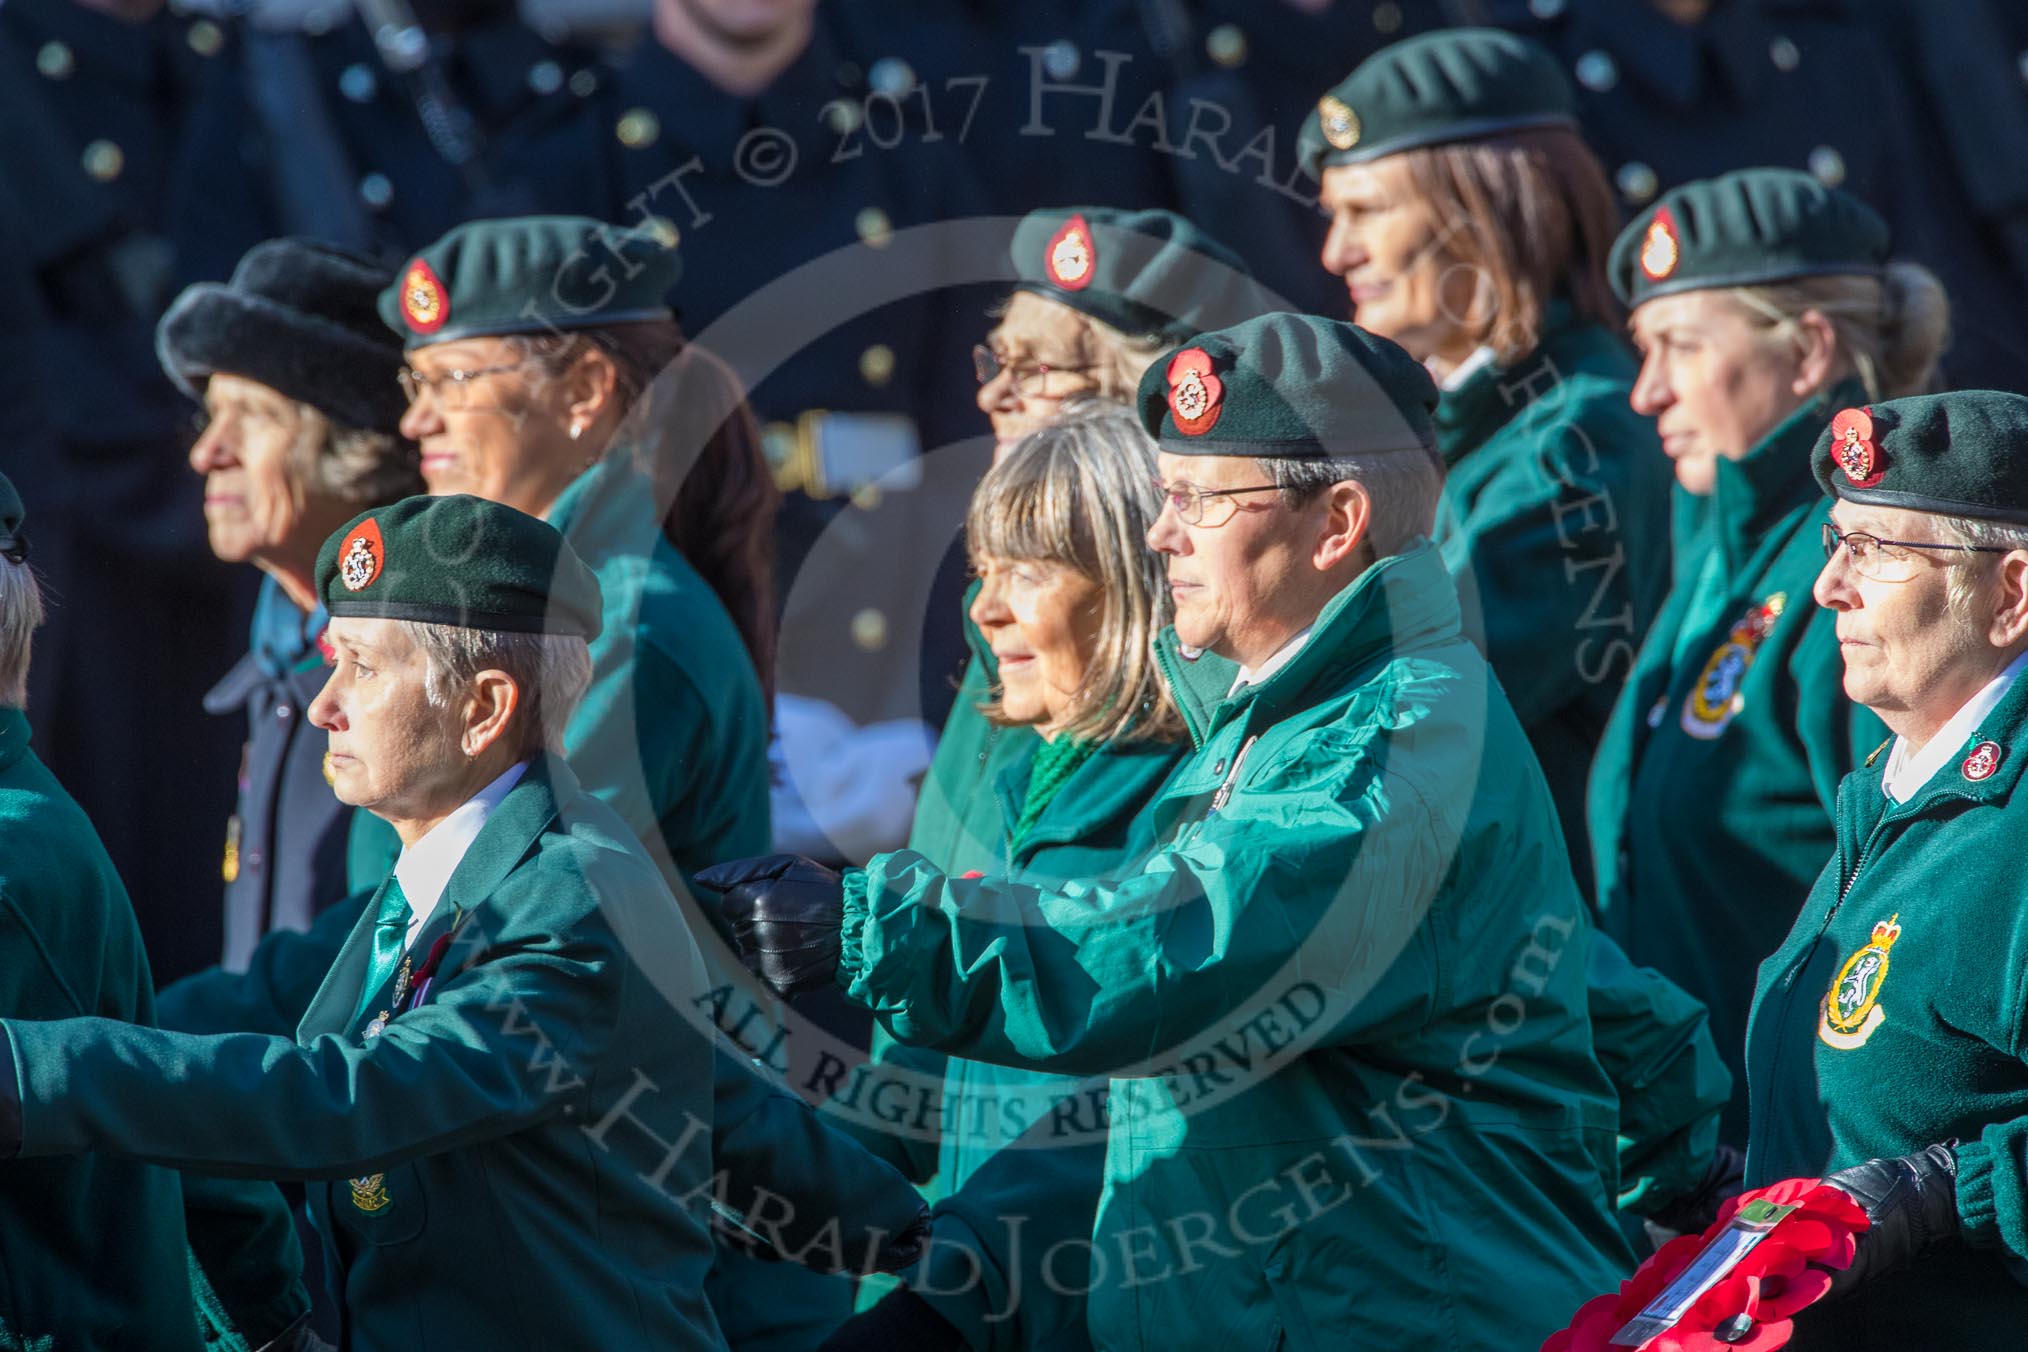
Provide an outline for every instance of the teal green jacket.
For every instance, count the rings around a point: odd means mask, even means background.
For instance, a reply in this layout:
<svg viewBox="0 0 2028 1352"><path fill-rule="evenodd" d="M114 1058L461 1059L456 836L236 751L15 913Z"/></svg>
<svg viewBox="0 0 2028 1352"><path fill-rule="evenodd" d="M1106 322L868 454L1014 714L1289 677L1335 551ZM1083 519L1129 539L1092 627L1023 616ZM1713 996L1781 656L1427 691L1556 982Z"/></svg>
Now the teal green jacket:
<svg viewBox="0 0 2028 1352"><path fill-rule="evenodd" d="M945 1068L938 1148L938 1182L942 1195L932 1210L935 1245L911 1284L980 1350L1078 1352L1091 1346L1087 1325L1088 1289L1108 1276L1070 1259L1092 1236L1105 1180L1107 1078L1070 1076L953 1056ZM1130 874L1155 846L1156 826L1149 808L1169 775L1190 751L1186 743L1132 742L1104 745L1070 775L1010 856L1007 843L1022 812L1039 737L1021 728L1020 754L1002 768L989 794L1000 820L1000 848L955 863L1019 883L1056 889L1081 880Z"/></svg>
<svg viewBox="0 0 2028 1352"><path fill-rule="evenodd" d="M1958 1141L1957 1207L1965 1241L1799 1316L1791 1348L1860 1352L1900 1348L1980 1349L2018 1346L2028 1323L2028 908L2022 905L2021 842L2028 833L2028 803L2020 783L2028 758L2028 682L2017 680L1987 721L1908 803L1895 805L1882 788L1884 765L1853 772L1840 785L1836 809L1836 846L1784 943L1761 965L1746 1047L1752 1110L1746 1181L1755 1187L1788 1177L1814 1177L1870 1159L1903 1155L1937 1142ZM1990 740L1999 752L1998 768L1983 780L1965 772L1975 748Z"/></svg>
<svg viewBox="0 0 2028 1352"><path fill-rule="evenodd" d="M1591 894L1584 810L1588 772L1617 694L1669 586L1668 507L1672 475L1652 422L1628 407L1637 365L1621 340L1601 327L1574 322L1567 304L1553 305L1538 349L1509 367L1484 367L1443 396L1436 413L1437 434L1448 477L1437 537L1463 598L1466 631L1478 640L1543 767L1581 889Z"/></svg>
<svg viewBox="0 0 2028 1352"><path fill-rule="evenodd" d="M1824 561L1819 528L1828 506L1810 471L1810 453L1829 409L1863 400L1855 384L1799 410L1740 461L1719 460L1715 490L1679 547L1679 578L1619 700L1593 772L1590 805L1601 927L1618 939L1634 962L1657 969L1707 1004L1723 1057L1738 1089L1723 1118L1724 1135L1736 1145L1746 1137L1743 1043L1756 965L1780 944L1833 845L1833 809L1839 780L1887 734L1877 717L1845 696L1833 614L1816 606L1811 589Z"/></svg>
<svg viewBox="0 0 2028 1352"><path fill-rule="evenodd" d="M1196 748L1159 793L1154 818L1180 826L1132 875L1056 888L946 875L912 852L883 855L847 876L840 983L904 1041L1011 1066L1112 1079L1105 1190L1093 1241L1117 1276L1091 1294L1088 1321L1097 1348L1372 1345L1465 1348L1532 1345L1630 1261L1611 1217L1615 1105L1593 1054L1585 1000L1590 921L1570 878L1548 791L1483 660L1461 632L1456 589L1431 546L1373 566L1329 603L1297 658L1269 679L1225 699L1235 668L1213 657L1186 662L1169 634L1160 651ZM1081 1250L1044 1256L1064 1278Z"/></svg>
<svg viewBox="0 0 2028 1352"><path fill-rule="evenodd" d="M434 980L371 1001L398 1014L376 1038L355 1018L372 944L372 916L362 917L292 1040L249 1034L198 1037L97 1019L0 1023L12 1050L22 1156L100 1155L219 1175L302 1180L334 1269L351 1349L451 1346L545 1349L564 1346L722 1347L702 1288L712 1252L705 1214L711 1188L712 1037L669 1010L705 985L702 962L657 873L612 811L581 793L566 766L534 764L488 819L410 951L425 955L447 940Z"/></svg>
<svg viewBox="0 0 2028 1352"><path fill-rule="evenodd" d="M80 1352L144 1347L195 1352L206 1344L188 1265L182 1188L171 1170L125 1159L95 1156L8 1164L0 1194L0 1347ZM0 709L0 915L8 940L0 949L0 1007L16 1018L62 1020L88 1015L101 1024L144 1030L153 1018L153 989L142 941L126 892L91 823L31 750L29 723L19 709ZM200 1206L234 1215L243 1243L199 1248L199 1255L244 1333L261 1342L310 1308L299 1278L302 1258L279 1195L270 1186L192 1180ZM259 1293L252 1311L234 1300L243 1288Z"/></svg>

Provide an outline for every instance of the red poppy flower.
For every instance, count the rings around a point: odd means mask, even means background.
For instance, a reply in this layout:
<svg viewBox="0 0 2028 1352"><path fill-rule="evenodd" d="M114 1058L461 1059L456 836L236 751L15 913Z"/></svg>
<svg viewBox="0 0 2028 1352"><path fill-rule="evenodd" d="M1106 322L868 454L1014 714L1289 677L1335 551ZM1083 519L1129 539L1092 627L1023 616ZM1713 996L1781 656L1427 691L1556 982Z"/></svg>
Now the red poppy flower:
<svg viewBox="0 0 2028 1352"><path fill-rule="evenodd" d="M1166 377L1171 387L1168 400L1173 420L1178 430L1190 436L1202 435L1215 425L1222 411L1223 384L1213 372L1213 361L1202 348L1190 348L1177 353L1167 368Z"/></svg>

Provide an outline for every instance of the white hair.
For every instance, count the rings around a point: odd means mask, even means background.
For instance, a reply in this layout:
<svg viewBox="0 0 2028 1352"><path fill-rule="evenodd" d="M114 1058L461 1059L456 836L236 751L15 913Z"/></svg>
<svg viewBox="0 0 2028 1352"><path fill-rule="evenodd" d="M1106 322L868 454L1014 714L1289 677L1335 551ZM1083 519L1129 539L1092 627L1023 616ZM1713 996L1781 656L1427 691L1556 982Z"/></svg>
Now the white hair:
<svg viewBox="0 0 2028 1352"><path fill-rule="evenodd" d="M1939 542L2002 550L2028 550L2028 528L2010 524L1964 517L1940 516L1938 522ZM1960 554L1956 560L1975 566L1952 568L1947 581L1946 603L1953 617L1966 622L1972 621L1972 607L1991 570L1977 565L1991 562L1996 556L1988 554Z"/></svg>
<svg viewBox="0 0 2028 1352"><path fill-rule="evenodd" d="M1356 481L1364 487L1371 504L1368 539L1376 559L1398 554L1418 537L1433 534L1435 513L1443 490L1444 474L1435 452L1399 451L1366 456L1323 458L1263 458L1258 462L1281 493L1283 502L1297 508L1339 482Z"/></svg>
<svg viewBox="0 0 2028 1352"><path fill-rule="evenodd" d="M44 606L39 584L29 564L0 558L0 707L25 708L33 632L44 620Z"/></svg>
<svg viewBox="0 0 2028 1352"><path fill-rule="evenodd" d="M455 693L483 670L502 670L514 680L521 700L522 753L539 748L562 755L564 731L590 684L592 669L587 642L579 636L482 630L416 621L399 621L399 628L426 658L425 695L432 708L449 708Z"/></svg>

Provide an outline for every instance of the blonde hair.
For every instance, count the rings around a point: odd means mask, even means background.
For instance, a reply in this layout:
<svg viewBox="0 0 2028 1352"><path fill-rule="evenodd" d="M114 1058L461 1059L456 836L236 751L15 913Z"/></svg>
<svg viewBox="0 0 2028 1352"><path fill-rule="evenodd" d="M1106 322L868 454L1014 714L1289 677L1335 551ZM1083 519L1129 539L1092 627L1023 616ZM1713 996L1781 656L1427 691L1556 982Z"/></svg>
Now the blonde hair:
<svg viewBox="0 0 2028 1352"><path fill-rule="evenodd" d="M1560 127L1519 131L1490 139L1419 148L1400 153L1414 194L1435 221L1454 266L1470 269L1478 280L1470 313L1455 317L1473 342L1491 347L1501 365L1512 364L1540 345L1548 306L1558 296L1567 296L1581 319L1616 328L1623 317L1607 281L1605 265L1619 228L1618 213L1605 170L1577 133Z"/></svg>
<svg viewBox="0 0 2028 1352"><path fill-rule="evenodd" d="M18 563L0 556L0 708L25 708L33 634L45 618L44 605L37 577L25 560Z"/></svg>
<svg viewBox="0 0 2028 1352"><path fill-rule="evenodd" d="M1798 341L1801 317L1813 310L1831 324L1840 355L1848 362L1872 400L1887 399L1922 393L1934 385L1938 361L1949 340L1950 306L1946 292L1934 274L1918 263L1894 260L1879 277L1861 274L1814 276L1758 286L1727 288L1724 293L1734 299L1774 343Z"/></svg>
<svg viewBox="0 0 2028 1352"><path fill-rule="evenodd" d="M966 524L968 549L974 562L992 559L1055 563L1072 569L1099 585L1099 629L1092 665L1059 732L1086 741L1181 740L1184 726L1154 659L1153 641L1172 618L1165 568L1144 537L1160 512L1155 447L1131 412L1109 401L1085 400L1072 405L1063 418L1020 439L989 471L972 498ZM997 697L979 706L989 721L1010 724Z"/></svg>

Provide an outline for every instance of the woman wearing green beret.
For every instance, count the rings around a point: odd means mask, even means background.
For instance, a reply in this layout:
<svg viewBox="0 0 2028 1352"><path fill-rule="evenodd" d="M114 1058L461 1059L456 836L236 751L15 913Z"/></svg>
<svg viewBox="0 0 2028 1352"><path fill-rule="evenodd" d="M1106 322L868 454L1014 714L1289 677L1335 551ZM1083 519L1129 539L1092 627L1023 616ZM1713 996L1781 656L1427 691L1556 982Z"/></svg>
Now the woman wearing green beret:
<svg viewBox="0 0 2028 1352"><path fill-rule="evenodd" d="M1053 885L1117 874L1138 864L1160 834L1145 810L1188 749L1188 737L1153 659L1153 641L1171 618L1161 559L1144 542L1160 510L1154 447L1128 410L1094 400L1011 444L982 482L967 514L967 545L980 580L968 616L996 663L990 700L970 712L1011 736L985 795L998 821L993 840L951 861L952 872L986 872ZM936 1346L951 1349L1087 1349L1085 1277L1071 1283L1044 1267L1044 1255L1061 1244L1077 1248L1092 1232L1103 1182L1106 1124L1089 1104L1105 1083L955 1057L916 1056L889 1040L873 1082L899 1082L867 1093L915 1101L921 1085L941 1106L930 1128L898 1134L910 1156L934 1170L939 1191L929 1260L895 1293L833 1335L826 1352Z"/></svg>
<svg viewBox="0 0 2028 1352"><path fill-rule="evenodd" d="M1602 167L1576 133L1571 92L1553 58L1511 34L1463 28L1404 41L1370 58L1317 104L1305 137L1332 219L1321 260L1344 279L1357 322L1402 344L1440 379L1435 428L1448 479L1438 539L1475 631L1545 770L1579 888L1592 883L1583 817L1585 778L1619 685L1668 584L1667 477L1651 424L1626 406L1637 366L1612 328L1619 319L1603 270L1617 215ZM1622 1206L1648 1213L1698 1189L1717 1141L1713 1116L1728 1090L1698 1003L1602 940L1593 944L1589 1006L1599 1055L1621 1098Z"/></svg>
<svg viewBox="0 0 2028 1352"><path fill-rule="evenodd" d="M1746 1111L1741 1056L1756 964L1780 943L1832 846L1836 784L1887 735L1877 718L1845 696L1834 617L1811 601L1825 505L1809 470L1810 449L1836 409L1920 390L1931 380L1948 324L1948 300L1921 266L1889 260L1887 227L1866 205L1799 172L1756 168L1678 187L1629 225L1612 251L1611 273L1644 359L1632 406L1656 420L1683 495L1676 525L1676 583L1622 693L1592 775L1589 804L1602 925L1638 963L1660 969L1705 1002L1737 1090L1721 1124L1728 1145L1743 1145Z"/></svg>
<svg viewBox="0 0 2028 1352"><path fill-rule="evenodd" d="M1603 271L1618 219L1606 172L1578 135L1573 94L1553 57L1532 43L1502 32L1458 28L1407 40L1377 53L1321 99L1306 128L1306 145L1331 221L1321 262L1344 280L1356 323L1404 345L1439 381L1438 435L1449 484L1439 540L1493 668L1513 702L1550 782L1581 887L1590 887L1584 816L1585 777L1616 693L1668 585L1667 481L1652 425L1626 407L1637 366L1615 331L1621 320Z"/></svg>

